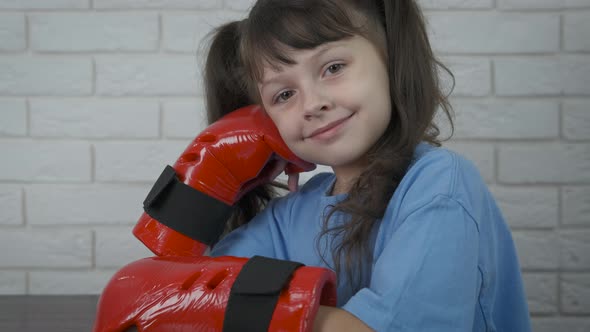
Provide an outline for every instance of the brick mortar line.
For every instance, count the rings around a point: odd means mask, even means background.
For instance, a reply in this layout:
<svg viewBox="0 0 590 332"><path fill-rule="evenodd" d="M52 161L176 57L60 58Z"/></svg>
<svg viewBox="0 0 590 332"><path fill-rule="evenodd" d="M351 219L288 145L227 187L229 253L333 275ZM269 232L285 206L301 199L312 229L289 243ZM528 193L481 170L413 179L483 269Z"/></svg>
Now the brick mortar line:
<svg viewBox="0 0 590 332"><path fill-rule="evenodd" d="M22 271L27 272L48 272L52 271L59 272L90 272L95 271L88 266L73 267L71 266L60 266L62 267L57 266L47 267L31 266L21 267L5 266L0 269L0 271L8 272L13 271L17 272ZM116 268L118 267L113 267Z"/></svg>
<svg viewBox="0 0 590 332"><path fill-rule="evenodd" d="M86 57L92 55L102 57L112 57L119 56L124 57L141 56L154 58L166 56L177 57L194 57L199 51L198 47L193 50L170 50L162 48L130 50L100 50L102 49L83 51L73 51L68 50L58 51L33 50L30 46L27 50L12 50L0 51L0 57L13 57L20 54L29 54L30 58L41 57L53 58L68 57ZM436 56L446 63L450 60L464 58L470 60L493 60L497 59L504 60L521 60L525 59L534 60L567 60L572 57L585 59L590 57L590 50L579 50L573 51L561 50L537 52L483 52L479 53L467 52L446 52L434 50Z"/></svg>
<svg viewBox="0 0 590 332"><path fill-rule="evenodd" d="M564 14L560 14L559 19L559 49L563 52L565 52L565 34L564 29L565 19Z"/></svg>
<svg viewBox="0 0 590 332"><path fill-rule="evenodd" d="M91 254L90 258L91 262L91 268L94 269L96 268L97 264L96 265L97 255L97 247L96 232L93 228L91 235Z"/></svg>
<svg viewBox="0 0 590 332"><path fill-rule="evenodd" d="M91 87L90 92L91 96L97 96L97 81L98 77L97 72L96 66L97 67L96 63L96 59L94 55L91 58Z"/></svg>
<svg viewBox="0 0 590 332"><path fill-rule="evenodd" d="M25 294L30 294L31 285L30 284L31 282L30 273L31 272L27 271L25 273Z"/></svg>
<svg viewBox="0 0 590 332"><path fill-rule="evenodd" d="M29 232L35 233L36 232L42 233L53 232L70 231L75 233L86 234L90 234L94 231L113 231L127 233L130 240L136 240L132 233L133 224L131 223L126 225L121 223L119 224L106 224L93 222L95 223L75 224L65 224L31 225L27 228L18 228L0 227L1 230L18 233ZM139 241L137 244L141 244Z"/></svg>
<svg viewBox="0 0 590 332"><path fill-rule="evenodd" d="M245 14L248 10L234 9L225 6L209 8L181 7L128 7L98 8L94 5L93 7L77 8L66 7L62 8L0 8L0 13L16 14L21 13L99 13L126 12L154 12L163 11L174 14L179 13L219 12L222 11L240 14ZM552 8L512 8L492 7L470 8L431 8L420 6L424 14L435 13L466 14L491 13L499 15L506 14L510 15L513 14L527 15L559 13L569 14L590 11L590 6L579 6Z"/></svg>
<svg viewBox="0 0 590 332"><path fill-rule="evenodd" d="M29 94L0 94L0 101L3 99L38 99L75 100L77 99L103 101L101 100L141 100L146 101L156 99L163 99L166 101L185 101L202 100L206 97L202 94L189 95L145 94L138 94L116 95L111 94L99 95L82 94L76 95L71 94L67 95ZM506 95L490 96L492 95L481 96L459 95L450 96L453 99L458 99L468 101L478 101L482 103L521 101L526 102L544 101L575 100L585 100L590 99L590 94L572 94L568 95L558 94L528 95L516 95L512 96Z"/></svg>
<svg viewBox="0 0 590 332"><path fill-rule="evenodd" d="M454 137L452 138L452 142L463 143L510 143L525 144L529 143L536 144L543 144L566 145L586 144L590 143L590 139L583 139L577 140L563 139L558 136L552 136L523 138L503 137L489 137L467 136Z"/></svg>
<svg viewBox="0 0 590 332"><path fill-rule="evenodd" d="M564 101L562 98L559 102L558 109L558 130L559 136L562 141L571 141L571 139L567 138L565 134L564 125L564 118L565 114L564 109Z"/></svg>
<svg viewBox="0 0 590 332"><path fill-rule="evenodd" d="M26 198L26 191L24 186L20 188L21 200L21 209L22 217L21 224L23 227L27 227L28 225L27 205Z"/></svg>
<svg viewBox="0 0 590 332"><path fill-rule="evenodd" d="M122 56L121 57L142 55L147 57L166 56L186 57L193 56L198 53L199 47L189 50L165 49L160 45L152 49L117 49L111 50L107 49L83 50L40 50L29 47L25 50L6 50L0 51L0 56L4 57L9 57L25 53L30 54L32 59L36 56L40 57L55 58L71 56L74 57L78 56L83 57L91 55L106 57ZM434 50L435 55L445 63L449 60L457 59L480 60L493 60L497 59L506 60L520 60L524 59L541 60L547 59L562 60L573 57L578 58L586 58L590 57L590 50L577 50L571 51L558 49L553 51L523 51L501 52L467 52L455 51L451 52ZM163 38L159 38L159 43L163 43ZM27 44L30 44L29 35L27 38ZM31 33L27 31L27 36Z"/></svg>
<svg viewBox="0 0 590 332"><path fill-rule="evenodd" d="M158 103L158 136L157 136L160 140L164 140L165 139L164 134L164 123L165 119L164 112L164 106L161 100Z"/></svg>
<svg viewBox="0 0 590 332"><path fill-rule="evenodd" d="M30 36L30 26L29 17L28 15L24 15L25 33L25 51L29 50L33 47L31 47Z"/></svg>
<svg viewBox="0 0 590 332"><path fill-rule="evenodd" d="M43 143L47 142L60 143L85 143L92 144L98 142L110 142L119 143L123 142L138 143L146 142L153 143L157 142L168 143L179 143L187 141L189 139L194 138L194 136L173 138L173 137L168 138L150 137L85 137L63 136L59 137L51 136L8 136L4 137L0 137L0 140L11 141L21 141L21 143L25 143L29 142L34 143Z"/></svg>
<svg viewBox="0 0 590 332"><path fill-rule="evenodd" d="M0 272L66 272L107 272L111 270L120 268L120 266L97 266L93 267L89 266L71 267L73 266L61 267L34 266L20 267L4 266L0 268ZM553 270L531 269L522 269L522 273L529 275L535 274L540 275L555 275L560 272L568 276L582 276L590 274L590 269L586 269L566 271Z"/></svg>
<svg viewBox="0 0 590 332"><path fill-rule="evenodd" d="M125 7L119 8L44 8L16 9L4 9L0 8L0 14L18 14L22 13L29 14L80 14L86 13L90 14L95 13L117 13L121 12L126 13L148 13L164 11L167 13L171 13L175 14L180 13L201 13L220 12L225 11L229 12L242 13L242 11L236 10L225 10L222 8L201 8L203 9L195 8L168 8L164 7L160 8L155 7L151 8L139 7L141 8Z"/></svg>
<svg viewBox="0 0 590 332"><path fill-rule="evenodd" d="M0 95L0 102L6 100L30 100L43 101L47 100L52 101L59 101L63 100L65 102L82 100L83 101L153 101L158 98L162 98L164 102L187 102L204 101L204 96L194 95L196 96L171 96L149 95L120 95L122 96L110 95L67 96L51 95ZM549 102L555 102L556 104L563 101L590 101L590 94L586 95L570 95L566 96L554 95L547 95L531 96L527 95L517 96L486 96L450 95L451 103L458 102L476 102L484 104L488 104L519 101L524 103Z"/></svg>
<svg viewBox="0 0 590 332"><path fill-rule="evenodd" d="M156 50L158 54L162 54L163 53L164 35L164 27L163 16L161 12L158 12L158 37L156 45Z"/></svg>
<svg viewBox="0 0 590 332"><path fill-rule="evenodd" d="M558 202L557 206L558 218L558 222L555 231L558 238L558 246L557 251L559 252L558 257L558 266L560 267L557 272L557 285L556 289L557 303L557 307L558 313L563 314L562 291L561 286L562 274L564 263L563 256L561 253L562 249L560 236L561 234L563 221L562 218L562 213L561 204L562 198L561 194L562 190L562 185L558 185ZM560 108L560 119L561 117L561 106ZM561 124L561 119L557 121ZM561 128L560 131L561 134Z"/></svg>
<svg viewBox="0 0 590 332"><path fill-rule="evenodd" d="M90 183L95 183L96 181L96 153L94 143L90 143Z"/></svg>
<svg viewBox="0 0 590 332"><path fill-rule="evenodd" d="M495 65L495 61L494 59L490 59L489 65L490 79L490 85L491 83L490 90L491 90L490 93L492 97L495 97L497 95L496 86L496 76Z"/></svg>
<svg viewBox="0 0 590 332"><path fill-rule="evenodd" d="M492 155L493 161L492 159L493 174L492 178L494 185L498 185L500 180L499 173L499 168L500 164L499 157L499 149L496 143L494 141L492 144Z"/></svg>
<svg viewBox="0 0 590 332"><path fill-rule="evenodd" d="M15 185L32 185L47 186L52 185L75 186L97 186L110 185L117 186L121 185L126 186L139 186L153 184L153 182L149 180L123 180L119 181L111 180L108 181L102 180L91 182L90 180L86 181L61 180L57 181L50 180L42 181L4 180L0 180L0 184ZM576 181L574 182L540 182L532 183L526 182L520 183L506 182L498 182L490 183L497 187L521 189L530 188L546 189L547 188L557 188L558 186L562 186L570 188L590 188L590 182L582 182Z"/></svg>
<svg viewBox="0 0 590 332"><path fill-rule="evenodd" d="M31 132L32 134L31 127L31 107L29 98L24 98L25 108L25 122L26 120L25 127L25 137L32 137Z"/></svg>

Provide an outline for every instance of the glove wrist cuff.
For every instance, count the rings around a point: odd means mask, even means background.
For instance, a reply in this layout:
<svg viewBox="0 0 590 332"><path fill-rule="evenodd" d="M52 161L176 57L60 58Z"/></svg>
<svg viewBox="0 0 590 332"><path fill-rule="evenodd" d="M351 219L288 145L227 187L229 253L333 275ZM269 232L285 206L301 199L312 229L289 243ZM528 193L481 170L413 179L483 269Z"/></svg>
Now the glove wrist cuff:
<svg viewBox="0 0 590 332"><path fill-rule="evenodd" d="M143 204L145 212L138 222L133 232L136 237L158 256L171 255L182 256L186 255L191 256L202 254L202 249L198 254L193 251L195 246L202 247L210 246L216 243L224 229L226 222L233 211L232 207L180 181L174 169L167 165L145 199Z"/></svg>

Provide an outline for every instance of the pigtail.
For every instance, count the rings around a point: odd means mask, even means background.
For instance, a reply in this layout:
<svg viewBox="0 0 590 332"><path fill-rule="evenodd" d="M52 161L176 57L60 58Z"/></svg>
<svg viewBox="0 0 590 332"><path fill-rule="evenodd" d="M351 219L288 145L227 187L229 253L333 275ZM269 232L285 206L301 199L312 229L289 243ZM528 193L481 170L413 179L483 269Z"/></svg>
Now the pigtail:
<svg viewBox="0 0 590 332"><path fill-rule="evenodd" d="M204 73L204 80L206 99L206 105L208 122L212 123L220 118L224 115L238 108L248 105L252 103L244 86L244 78L243 67L240 62L239 53L240 31L241 21L234 21L221 26L212 32L212 39L206 61Z"/></svg>
<svg viewBox="0 0 590 332"><path fill-rule="evenodd" d="M204 74L204 83L206 98L207 119L209 124L213 123L225 115L237 109L254 103L248 92L244 77L244 68L240 60L239 49L242 21L234 21L221 26L208 35L211 40L206 60ZM276 194L274 187L286 189L286 186L274 182L268 185L262 185L245 194L236 204L236 208L226 225L224 235L252 219Z"/></svg>

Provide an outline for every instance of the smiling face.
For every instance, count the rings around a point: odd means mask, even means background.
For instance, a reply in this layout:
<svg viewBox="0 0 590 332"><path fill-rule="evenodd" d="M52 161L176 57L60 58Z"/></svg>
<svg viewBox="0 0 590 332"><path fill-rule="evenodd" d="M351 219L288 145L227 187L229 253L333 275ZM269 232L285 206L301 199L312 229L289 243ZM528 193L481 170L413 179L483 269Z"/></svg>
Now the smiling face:
<svg viewBox="0 0 590 332"><path fill-rule="evenodd" d="M332 166L336 174L350 172L356 173L364 165L367 152L383 134L389 123L391 116L391 105L387 67L383 56L369 40L360 36L355 36L339 41L326 43L310 50L288 50L288 54L296 63L292 65L282 65L277 68L265 65L262 80L258 85L262 104L277 127L283 139L291 150L304 160L318 164Z"/></svg>

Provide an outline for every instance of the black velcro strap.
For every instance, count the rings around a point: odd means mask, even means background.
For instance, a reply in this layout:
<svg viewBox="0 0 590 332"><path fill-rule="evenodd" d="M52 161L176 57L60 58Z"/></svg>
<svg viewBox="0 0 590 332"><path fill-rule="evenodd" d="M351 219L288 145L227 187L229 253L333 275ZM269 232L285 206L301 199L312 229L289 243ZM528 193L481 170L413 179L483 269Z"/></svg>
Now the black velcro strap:
<svg viewBox="0 0 590 332"><path fill-rule="evenodd" d="M288 283L293 272L304 264L296 262L275 259L258 256L254 256L246 262L231 289L225 313L223 332L250 331L254 332L267 331L281 291Z"/></svg>
<svg viewBox="0 0 590 332"><path fill-rule="evenodd" d="M224 229L226 222L232 213L232 207L197 190L179 181L173 168L167 165L143 202L145 212L156 220L174 230L200 242L210 245L216 243Z"/></svg>

